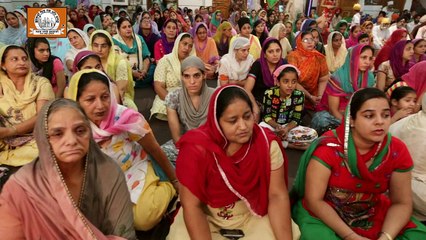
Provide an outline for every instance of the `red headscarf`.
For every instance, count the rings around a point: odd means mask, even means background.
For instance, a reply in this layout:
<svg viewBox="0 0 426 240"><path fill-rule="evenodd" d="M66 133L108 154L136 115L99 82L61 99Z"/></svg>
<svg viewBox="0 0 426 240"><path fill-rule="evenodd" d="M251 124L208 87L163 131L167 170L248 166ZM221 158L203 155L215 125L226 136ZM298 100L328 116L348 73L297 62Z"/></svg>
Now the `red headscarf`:
<svg viewBox="0 0 426 240"><path fill-rule="evenodd" d="M408 34L407 30L403 29L397 29L399 30L395 30L382 48L379 52L374 63L375 69L378 69L379 65L384 62L388 60L391 52L394 46L398 41L402 40L402 38L404 34Z"/></svg>
<svg viewBox="0 0 426 240"><path fill-rule="evenodd" d="M176 168L176 174L180 182L186 187L198 198L204 203L214 208L224 207L233 203L239 200L243 200L254 215L265 216L268 211L268 193L269 189L271 165L270 152L270 144L273 139L280 143L282 142L270 131L262 128L254 123L252 136L250 140L246 143L233 156L227 156L226 149L228 145L228 141L225 137L219 125L216 114L217 102L218 97L224 89L231 88L242 88L235 85L227 85L216 90L211 98L206 123L197 129L192 130L188 132L181 138L177 144L179 151ZM281 149L284 159L284 167L287 171L287 160L283 149ZM287 172L285 175L287 184Z"/></svg>
<svg viewBox="0 0 426 240"><path fill-rule="evenodd" d="M408 73L404 74L402 78L408 85L414 89L415 89L417 96L420 97L425 91L426 93L426 61L423 61L416 64L409 69Z"/></svg>

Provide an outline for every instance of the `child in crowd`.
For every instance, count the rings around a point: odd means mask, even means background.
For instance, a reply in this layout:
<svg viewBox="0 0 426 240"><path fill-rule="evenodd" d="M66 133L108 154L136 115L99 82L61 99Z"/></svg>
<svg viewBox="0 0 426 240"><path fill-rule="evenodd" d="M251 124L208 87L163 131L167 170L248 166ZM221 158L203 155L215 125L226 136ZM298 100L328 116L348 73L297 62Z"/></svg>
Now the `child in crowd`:
<svg viewBox="0 0 426 240"><path fill-rule="evenodd" d="M416 93L414 89L408 86L403 86L395 87L392 91L392 86L387 92L390 96L391 112L392 116L391 121L393 124L401 119L406 117L411 114L415 113L417 97Z"/></svg>
<svg viewBox="0 0 426 240"><path fill-rule="evenodd" d="M304 150L309 146L312 141L318 137L317 132L313 129L299 125L301 121L304 107L305 96L303 92L296 89L296 85L299 78L299 70L294 66L289 64L285 64L276 69L273 74L276 86L266 90L263 100L262 122L260 125L268 128L276 132L277 135L282 138L284 147L287 147Z"/></svg>

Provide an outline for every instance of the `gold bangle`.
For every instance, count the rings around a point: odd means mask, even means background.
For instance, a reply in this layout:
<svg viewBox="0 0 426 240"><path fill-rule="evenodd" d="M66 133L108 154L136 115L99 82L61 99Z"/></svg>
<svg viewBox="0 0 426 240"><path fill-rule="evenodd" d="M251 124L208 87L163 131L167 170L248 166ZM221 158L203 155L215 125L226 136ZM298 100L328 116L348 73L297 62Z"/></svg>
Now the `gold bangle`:
<svg viewBox="0 0 426 240"><path fill-rule="evenodd" d="M379 232L387 238L387 240L393 240L393 239L389 233L383 231Z"/></svg>

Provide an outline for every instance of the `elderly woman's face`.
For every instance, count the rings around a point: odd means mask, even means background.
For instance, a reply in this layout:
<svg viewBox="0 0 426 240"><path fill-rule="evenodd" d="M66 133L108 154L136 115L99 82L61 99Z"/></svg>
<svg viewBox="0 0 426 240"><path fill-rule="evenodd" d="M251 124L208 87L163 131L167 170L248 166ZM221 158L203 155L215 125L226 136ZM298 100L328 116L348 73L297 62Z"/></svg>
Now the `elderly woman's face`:
<svg viewBox="0 0 426 240"><path fill-rule="evenodd" d="M248 46L242 47L238 49L233 50L235 51L235 57L237 61L245 61L247 58L249 54L250 48L249 44Z"/></svg>
<svg viewBox="0 0 426 240"><path fill-rule="evenodd" d="M92 80L89 84L88 83L82 91L80 96L77 100L80 105L83 109L90 121L94 122L98 126L108 115L110 107L111 102L111 98L110 93L108 86L99 80Z"/></svg>
<svg viewBox="0 0 426 240"><path fill-rule="evenodd" d="M91 136L90 127L82 114L78 111L70 107L65 107L52 112L48 118L48 131L47 133L50 145L55 155L59 165L72 164L78 163L84 160L85 157L88 152Z"/></svg>
<svg viewBox="0 0 426 240"><path fill-rule="evenodd" d="M76 32L74 31L70 31L68 34L68 38L70 43L73 47L77 49L81 49L85 47L86 47L86 45L84 41L80 35Z"/></svg>
<svg viewBox="0 0 426 240"><path fill-rule="evenodd" d="M184 60L187 56L188 57L192 50L193 46L193 39L189 37L185 37L184 39L183 37L179 43L178 50L178 56L180 60Z"/></svg>
<svg viewBox="0 0 426 240"><path fill-rule="evenodd" d="M27 54L21 49L12 49L7 52L5 57L5 61L1 66L3 70L4 71L10 76L14 75L17 76L24 76L28 74L30 66L30 63Z"/></svg>
<svg viewBox="0 0 426 240"><path fill-rule="evenodd" d="M205 77L205 73L204 75L201 70L195 67L188 67L182 74L182 78L183 84L187 91L188 91L189 95L199 95L201 92Z"/></svg>

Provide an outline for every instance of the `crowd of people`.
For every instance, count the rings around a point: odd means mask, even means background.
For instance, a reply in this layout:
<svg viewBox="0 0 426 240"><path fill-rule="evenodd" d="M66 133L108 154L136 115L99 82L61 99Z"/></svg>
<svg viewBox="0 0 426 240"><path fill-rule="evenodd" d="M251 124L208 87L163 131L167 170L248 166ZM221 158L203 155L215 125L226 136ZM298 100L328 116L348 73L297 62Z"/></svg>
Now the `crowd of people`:
<svg viewBox="0 0 426 240"><path fill-rule="evenodd" d="M319 17L312 11L307 15L293 11L289 0L285 10L267 9L243 10L243 6L232 6L229 18L219 10L202 6L197 9L164 8L156 0L146 11L139 6L132 16L124 8L83 4L68 7L67 38L26 38L26 6L13 10L0 7L0 235L6 239L137 239L136 231L149 231L156 227L166 215L173 218L167 239L337 239L351 240L366 239L426 239L426 166L424 138L426 134L426 14L405 10L398 13L379 12L377 18L362 13L361 5L355 3L351 19L342 19L340 8L329 7ZM149 116L168 122L171 140L163 145L158 143L147 119L139 111L134 99L136 88L152 88L155 94ZM285 151L290 148L303 152L293 187L288 183L288 160ZM63 6L58 0L41 7Z"/></svg>

